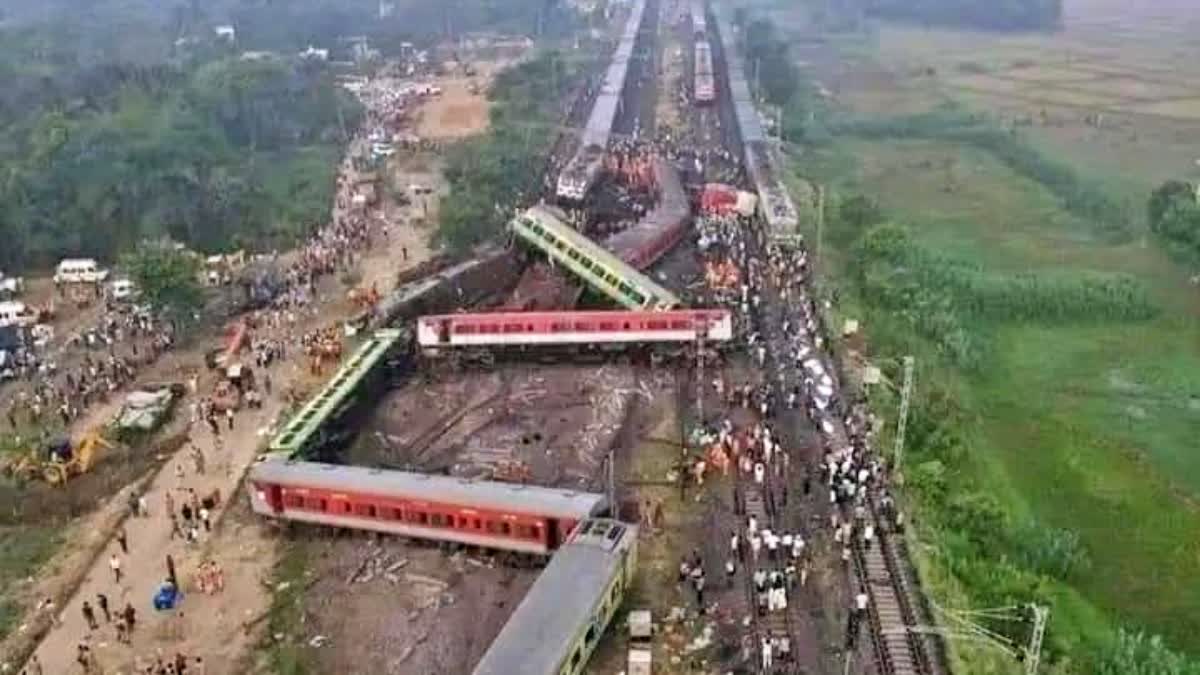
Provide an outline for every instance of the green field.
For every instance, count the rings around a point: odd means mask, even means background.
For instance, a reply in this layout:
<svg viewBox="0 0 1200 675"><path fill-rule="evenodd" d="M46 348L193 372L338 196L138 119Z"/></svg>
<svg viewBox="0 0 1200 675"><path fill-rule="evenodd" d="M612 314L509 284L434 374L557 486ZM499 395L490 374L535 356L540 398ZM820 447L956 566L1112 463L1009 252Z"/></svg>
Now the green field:
<svg viewBox="0 0 1200 675"><path fill-rule="evenodd" d="M1088 222L1067 211L1053 193L976 147L936 140L866 140L842 137L828 147L807 151L796 171L832 185L836 194L862 193L878 201L889 221L905 224L920 247L996 275L1124 273L1139 279L1159 313L1148 321L990 322L981 329L986 350L981 368L958 368L850 288L851 233L838 233L836 217L826 231L827 273L844 291L843 312L865 318L869 342L887 353L898 344L921 359L919 389L949 392L963 412L966 459L950 475L994 497L1013 523L1027 520L1076 534L1089 564L1061 580L1041 578L1031 594L1053 603L1050 644L1055 656L1095 654L1119 625L1161 634L1175 647L1200 653L1200 583L1200 512L1192 495L1200 493L1200 362L1198 358L1200 297L1185 273L1139 234L1129 243L1113 244ZM924 562L942 603L952 606L978 599L979 593L963 590L962 574L947 574L954 555L937 549ZM964 673L1008 672L1018 666L966 645L958 650Z"/></svg>

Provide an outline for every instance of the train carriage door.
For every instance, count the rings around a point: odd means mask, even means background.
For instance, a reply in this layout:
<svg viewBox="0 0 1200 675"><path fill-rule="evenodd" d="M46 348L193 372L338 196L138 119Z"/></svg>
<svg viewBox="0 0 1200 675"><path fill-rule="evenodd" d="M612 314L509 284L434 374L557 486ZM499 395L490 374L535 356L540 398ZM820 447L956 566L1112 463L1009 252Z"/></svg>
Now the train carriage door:
<svg viewBox="0 0 1200 675"><path fill-rule="evenodd" d="M561 544L560 525L557 519L551 518L546 520L547 531L546 532L546 546L547 550L552 551L556 550Z"/></svg>
<svg viewBox="0 0 1200 675"><path fill-rule="evenodd" d="M447 344L450 342L451 326L451 320L444 318L438 321L437 335L437 339L440 344Z"/></svg>

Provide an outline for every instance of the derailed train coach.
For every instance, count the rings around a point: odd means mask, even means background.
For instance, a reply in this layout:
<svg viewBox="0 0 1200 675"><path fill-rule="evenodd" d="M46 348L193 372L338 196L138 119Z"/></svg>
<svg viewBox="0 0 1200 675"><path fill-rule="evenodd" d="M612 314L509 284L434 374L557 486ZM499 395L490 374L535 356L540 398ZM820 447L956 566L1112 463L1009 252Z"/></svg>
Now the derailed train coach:
<svg viewBox="0 0 1200 675"><path fill-rule="evenodd" d="M638 527L606 519L590 519L582 522L543 571L473 671L473 675L578 675L583 672L602 635L615 616L633 581L636 570Z"/></svg>
<svg viewBox="0 0 1200 675"><path fill-rule="evenodd" d="M604 495L570 490L295 460L276 455L264 458L252 467L249 475L251 508L257 513L273 519L379 532L414 538L545 557L558 549L582 520L606 514L609 506Z"/></svg>

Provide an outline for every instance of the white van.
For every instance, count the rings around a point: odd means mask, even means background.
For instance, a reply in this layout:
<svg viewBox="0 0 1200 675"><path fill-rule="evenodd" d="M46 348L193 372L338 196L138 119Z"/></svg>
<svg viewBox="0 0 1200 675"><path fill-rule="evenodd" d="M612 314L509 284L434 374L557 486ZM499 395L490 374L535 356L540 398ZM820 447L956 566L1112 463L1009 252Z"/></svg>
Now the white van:
<svg viewBox="0 0 1200 675"><path fill-rule="evenodd" d="M53 279L55 284L72 283L102 283L107 279L109 272L101 268L94 259L64 259L58 265Z"/></svg>
<svg viewBox="0 0 1200 675"><path fill-rule="evenodd" d="M0 302L0 326L9 326L13 325L25 327L33 325L37 323L37 315L23 302L10 301L6 302Z"/></svg>

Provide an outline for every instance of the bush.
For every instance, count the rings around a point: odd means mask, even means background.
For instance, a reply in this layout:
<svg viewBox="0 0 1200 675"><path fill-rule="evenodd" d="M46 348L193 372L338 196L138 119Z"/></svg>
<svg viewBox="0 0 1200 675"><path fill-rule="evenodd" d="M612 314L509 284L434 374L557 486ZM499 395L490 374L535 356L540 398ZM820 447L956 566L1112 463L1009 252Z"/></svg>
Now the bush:
<svg viewBox="0 0 1200 675"><path fill-rule="evenodd" d="M1200 662L1193 661L1167 647L1159 636L1148 636L1140 632L1130 632L1120 629L1112 646L1099 661L1096 667L1096 675L1200 675Z"/></svg>
<svg viewBox="0 0 1200 675"><path fill-rule="evenodd" d="M1073 575L1085 573L1091 565L1090 556L1077 533L1065 529L1050 527L1036 521L1030 520L1019 525L1013 533L1012 545L1018 552L1018 558L1026 568L1043 575L1064 581L1069 580Z"/></svg>

